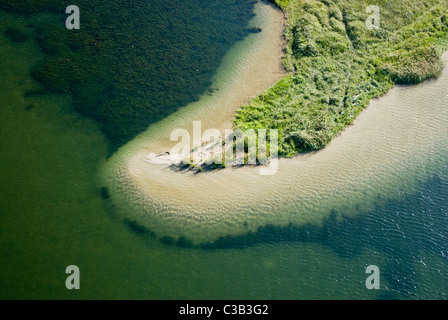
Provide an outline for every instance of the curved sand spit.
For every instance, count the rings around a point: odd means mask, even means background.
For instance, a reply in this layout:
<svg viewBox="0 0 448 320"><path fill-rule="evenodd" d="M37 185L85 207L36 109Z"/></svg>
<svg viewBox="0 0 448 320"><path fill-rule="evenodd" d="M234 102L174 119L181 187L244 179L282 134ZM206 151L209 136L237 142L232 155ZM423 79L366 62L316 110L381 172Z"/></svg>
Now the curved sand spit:
<svg viewBox="0 0 448 320"><path fill-rule="evenodd" d="M102 183L109 188L111 199L119 215L135 221L153 231L159 236L184 237L196 243L210 241L226 235L238 235L268 224L279 225L313 223L318 224L334 210L340 214L351 215L363 212L382 202L416 186L418 180L430 174L438 166L443 166L448 152L448 69L438 80L411 87L396 87L383 98L371 102L370 106L362 112L353 125L348 128L325 149L316 153L279 161L277 174L270 176L259 176L259 168L250 167L234 168L196 174L175 172L166 165L148 163L144 161L148 154L168 151L176 142L169 142L170 133L177 128L191 129L193 121L202 121L202 132L208 128L229 129L236 110L252 97L271 86L285 74L281 67L283 14L272 6L260 3L256 7L257 14L252 25L262 26L263 32L251 35L237 45L228 53L214 80L212 88L219 88L211 97L207 95L153 126L123 147L105 164L101 173ZM443 59L448 62L447 54Z"/></svg>

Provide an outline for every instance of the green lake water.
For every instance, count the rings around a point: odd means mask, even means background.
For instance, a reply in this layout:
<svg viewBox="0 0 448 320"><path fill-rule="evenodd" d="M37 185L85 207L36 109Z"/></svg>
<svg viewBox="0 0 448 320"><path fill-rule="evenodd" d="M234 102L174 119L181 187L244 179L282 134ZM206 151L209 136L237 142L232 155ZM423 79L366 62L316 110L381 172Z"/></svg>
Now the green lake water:
<svg viewBox="0 0 448 320"><path fill-rule="evenodd" d="M359 208L361 214L340 219L330 216L319 226L285 227L281 228L267 227L254 234L243 235L200 248L185 248L164 244L135 228L131 228L115 215L107 202L103 200L98 183L98 169L104 164L111 149L102 123L81 115L74 108L76 97L68 93L49 93L30 96L24 93L43 88L30 76L30 70L48 59L36 43L30 17L0 11L0 299L312 299L447 299L448 289L448 167L439 161L426 168L411 191L402 192L400 199L387 201L368 211ZM381 290L367 290L365 286L365 267L374 264L381 269ZM76 264L81 270L81 290L67 290L65 286L65 267ZM4 33L10 25L18 28L30 36L26 42L13 42ZM229 10L222 14L220 24L233 23L240 12ZM448 151L444 143L436 154L446 159ZM215 69L219 64L221 53L210 63ZM236 23L242 31L248 22L243 20ZM45 22L46 16L41 14L32 18ZM241 35L229 40L229 45L240 39ZM207 87L207 76L202 81L204 91ZM448 90L433 93L448 95Z"/></svg>

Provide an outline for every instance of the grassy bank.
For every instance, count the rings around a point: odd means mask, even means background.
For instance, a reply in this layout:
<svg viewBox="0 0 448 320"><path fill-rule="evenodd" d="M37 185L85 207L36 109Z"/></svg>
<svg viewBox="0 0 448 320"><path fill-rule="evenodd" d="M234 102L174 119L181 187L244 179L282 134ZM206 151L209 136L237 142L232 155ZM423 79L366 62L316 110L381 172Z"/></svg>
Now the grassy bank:
<svg viewBox="0 0 448 320"><path fill-rule="evenodd" d="M395 1L379 0L374 3L380 7L380 29L370 29L366 28L366 21L370 15L365 10L372 3L362 0L276 0L277 5L287 14L287 26L285 32L287 44L284 60L284 65L291 73L269 90L256 98L238 112L234 123L235 127L243 130L250 129L279 129L279 154L284 157L291 157L304 152L322 149L337 135L347 127L368 104L371 99L384 95L395 84L413 84L438 76L443 66L441 56L444 50L448 49L448 3L444 0L405 0Z"/></svg>

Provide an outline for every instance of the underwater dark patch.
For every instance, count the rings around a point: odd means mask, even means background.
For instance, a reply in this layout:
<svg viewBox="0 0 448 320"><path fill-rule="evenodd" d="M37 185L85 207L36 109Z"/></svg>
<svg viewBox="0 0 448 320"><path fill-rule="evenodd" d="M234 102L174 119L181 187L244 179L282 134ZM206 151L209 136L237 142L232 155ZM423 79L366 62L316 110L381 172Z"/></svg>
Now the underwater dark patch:
<svg viewBox="0 0 448 320"><path fill-rule="evenodd" d="M26 42L29 38L29 36L21 30L15 27L8 27L4 32L8 39L16 43L21 43Z"/></svg>
<svg viewBox="0 0 448 320"><path fill-rule="evenodd" d="M166 117L183 106L198 99L211 84L211 79L225 54L237 41L241 40L249 33L248 22L253 16L254 0L242 1L232 0L224 3L220 1L190 0L173 3L162 0L114 0L95 2L80 0L76 3L81 13L80 30L68 30L65 26L65 8L72 3L66 1L56 2L49 0L30 1L24 0L3 0L0 4L0 9L28 15L31 21L29 25L34 29L37 42L48 58L31 70L31 76L52 93L72 93L73 105L78 112L95 120L99 123L103 132L111 143L111 152L132 139L150 125ZM34 14L46 14L46 19L33 19ZM11 32L18 39L22 39L19 32Z"/></svg>
<svg viewBox="0 0 448 320"><path fill-rule="evenodd" d="M100 193L103 200L107 200L110 199L110 195L107 187L103 187L100 189Z"/></svg>
<svg viewBox="0 0 448 320"><path fill-rule="evenodd" d="M152 238L156 236L155 235L154 233L143 226L137 223L136 221L125 218L124 220L123 218L123 223L129 227L133 232L139 235L141 235L148 236Z"/></svg>

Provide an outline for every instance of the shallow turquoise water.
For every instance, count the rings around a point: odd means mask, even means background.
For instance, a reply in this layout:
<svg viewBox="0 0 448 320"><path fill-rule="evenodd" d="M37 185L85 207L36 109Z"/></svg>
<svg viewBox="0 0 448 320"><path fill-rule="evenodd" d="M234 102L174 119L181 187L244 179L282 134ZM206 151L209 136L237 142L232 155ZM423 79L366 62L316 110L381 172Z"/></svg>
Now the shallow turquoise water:
<svg viewBox="0 0 448 320"><path fill-rule="evenodd" d="M76 113L72 108L73 98L67 94L51 94L34 97L24 97L24 91L40 88L29 76L29 69L44 58L35 42L13 43L3 35L4 25L15 24L28 31L26 18L1 13L0 34L0 108L2 116L0 122L0 298L5 299L94 299L308 299L313 298L336 299L408 299L445 299L448 291L448 210L448 170L447 166L427 167L431 180L424 174L412 192L403 192L400 200L391 200L368 212L341 220L330 217L320 227L312 226L279 228L267 227L254 234L225 239L212 245L190 248L164 245L150 235L124 224L104 202L96 182L97 170L107 156L108 144L97 123ZM70 291L65 288L65 267L72 264L78 265L81 271L81 290ZM381 272L381 290L365 289L365 267L372 264L379 265Z"/></svg>

